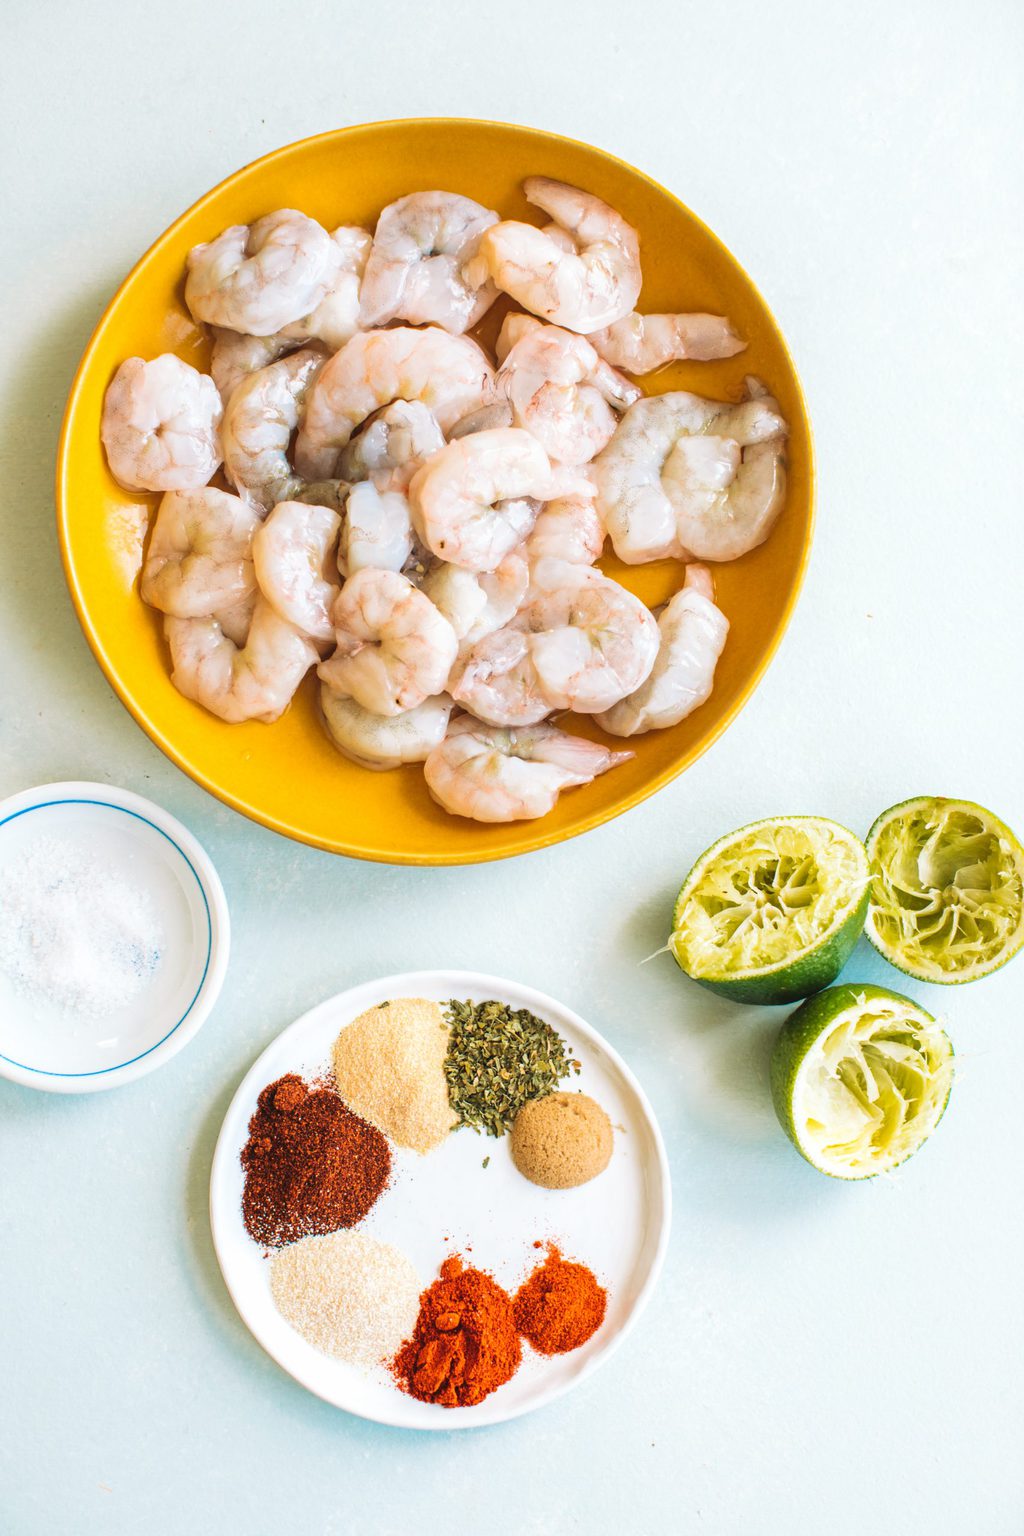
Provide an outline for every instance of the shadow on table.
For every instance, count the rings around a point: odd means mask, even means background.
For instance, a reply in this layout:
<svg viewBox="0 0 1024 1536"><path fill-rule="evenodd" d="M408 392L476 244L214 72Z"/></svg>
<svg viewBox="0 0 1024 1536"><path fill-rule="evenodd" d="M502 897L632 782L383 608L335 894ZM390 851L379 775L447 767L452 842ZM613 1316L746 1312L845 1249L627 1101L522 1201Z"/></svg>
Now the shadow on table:
<svg viewBox="0 0 1024 1536"><path fill-rule="evenodd" d="M744 1219L775 1219L780 1211L816 1199L817 1187L788 1143L775 1115L770 1090L770 1058L778 1032L791 1008L736 1004L694 983L682 974L669 954L645 964L652 999L651 1020L662 1021L663 1095L666 1083L686 1135L708 1144L712 1155L689 1160L686 1175L686 1203L732 1210ZM639 964L665 947L678 886L673 885L642 901L627 917L622 928L622 953ZM764 1200L766 1184L772 1188L772 1199Z"/></svg>

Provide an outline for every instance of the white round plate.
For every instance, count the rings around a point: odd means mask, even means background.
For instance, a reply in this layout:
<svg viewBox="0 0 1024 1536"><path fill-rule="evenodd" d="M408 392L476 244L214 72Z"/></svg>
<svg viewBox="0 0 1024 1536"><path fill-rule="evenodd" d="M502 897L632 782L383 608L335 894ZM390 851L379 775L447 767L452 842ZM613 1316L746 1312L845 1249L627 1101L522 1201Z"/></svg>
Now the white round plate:
<svg viewBox="0 0 1024 1536"><path fill-rule="evenodd" d="M110 862L150 897L163 932L162 960L148 983L130 1003L95 1020L83 1021L21 989L0 971L0 1076L43 1091L74 1093L110 1088L136 1079L168 1060L196 1034L214 1006L226 973L230 940L228 907L217 872L203 848L181 823L147 799L113 786L80 781L43 785L0 801L0 891L7 871L40 837L57 840Z"/></svg>
<svg viewBox="0 0 1024 1536"><path fill-rule="evenodd" d="M546 995L511 981L472 972L438 970L408 973L365 983L323 1002L283 1031L258 1058L231 1101L218 1141L211 1175L211 1221L217 1257L232 1300L255 1338L286 1372L319 1397L364 1418L395 1426L444 1431L499 1423L541 1407L589 1376L622 1341L636 1321L655 1284L667 1247L671 1208L670 1179L662 1138L646 1096L617 1053L578 1015ZM549 1020L583 1068L561 1086L586 1091L605 1107L616 1130L610 1166L597 1179L573 1191L545 1191L526 1180L512 1164L507 1137L495 1139L462 1128L426 1156L393 1147L393 1180L358 1229L402 1248L413 1262L423 1288L435 1279L443 1258L457 1251L513 1292L543 1256L533 1242L553 1239L565 1254L590 1266L608 1290L608 1309L602 1328L580 1349L557 1357L541 1358L524 1343L522 1366L511 1380L475 1407L449 1409L421 1402L398 1390L383 1367L368 1373L317 1352L276 1312L269 1290L269 1258L246 1233L241 1214L243 1175L239 1159L258 1095L265 1086L289 1071L317 1077L329 1069L333 1045L340 1030L365 1010L386 1000L417 996L438 1000L495 998Z"/></svg>

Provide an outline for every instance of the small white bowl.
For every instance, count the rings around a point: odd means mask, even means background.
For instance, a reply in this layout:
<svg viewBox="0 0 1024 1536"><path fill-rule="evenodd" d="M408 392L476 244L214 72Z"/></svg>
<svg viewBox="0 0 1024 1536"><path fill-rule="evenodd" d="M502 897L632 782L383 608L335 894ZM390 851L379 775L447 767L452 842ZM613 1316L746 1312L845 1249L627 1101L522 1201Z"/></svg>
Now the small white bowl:
<svg viewBox="0 0 1024 1536"><path fill-rule="evenodd" d="M0 1076L36 1089L66 1093L95 1091L129 1083L164 1063L193 1038L213 1008L225 979L230 943L230 922L223 886L207 853L183 825L149 800L114 786L85 782L64 782L35 787L0 802L0 889L13 862L41 835L105 859L147 894L162 928L162 959L150 980L130 1002L96 1019L85 1020L26 992L0 971Z"/></svg>

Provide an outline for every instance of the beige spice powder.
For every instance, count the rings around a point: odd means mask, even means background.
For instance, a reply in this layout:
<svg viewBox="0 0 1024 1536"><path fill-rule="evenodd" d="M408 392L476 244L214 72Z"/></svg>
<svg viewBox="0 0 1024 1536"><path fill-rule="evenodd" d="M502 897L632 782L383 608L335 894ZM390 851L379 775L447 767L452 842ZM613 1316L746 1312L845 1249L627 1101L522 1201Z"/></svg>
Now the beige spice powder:
<svg viewBox="0 0 1024 1536"><path fill-rule="evenodd" d="M364 1368L390 1360L413 1330L418 1315L420 1284L410 1260L396 1247L357 1232L341 1231L324 1236L310 1236L276 1251L270 1263L270 1287L277 1310L315 1349Z"/></svg>
<svg viewBox="0 0 1024 1536"><path fill-rule="evenodd" d="M340 1032L334 1050L334 1067L338 1092L349 1107L399 1145L423 1154L438 1146L456 1125L443 1068L448 1045L449 1029L439 1003L417 998L392 1000L364 1012Z"/></svg>

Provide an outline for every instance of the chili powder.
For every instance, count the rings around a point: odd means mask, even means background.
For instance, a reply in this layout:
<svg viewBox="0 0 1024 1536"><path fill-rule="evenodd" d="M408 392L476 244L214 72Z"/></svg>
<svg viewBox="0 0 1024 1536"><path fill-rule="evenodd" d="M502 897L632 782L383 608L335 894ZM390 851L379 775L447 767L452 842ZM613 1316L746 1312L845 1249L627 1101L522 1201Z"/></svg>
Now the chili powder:
<svg viewBox="0 0 1024 1536"><path fill-rule="evenodd" d="M414 1397L449 1407L475 1405L513 1376L521 1361L521 1348L510 1298L491 1276L478 1269L464 1267L461 1257L456 1254L443 1261L438 1279L422 1293L416 1329L392 1363L392 1371L400 1386Z"/></svg>
<svg viewBox="0 0 1024 1536"><path fill-rule="evenodd" d="M390 1146L382 1133L349 1110L333 1089L307 1085L299 1075L287 1074L263 1089L249 1124L249 1138L240 1156L245 1175L242 1209L245 1227L256 1242L274 1248L310 1235L321 1235L352 1226L365 1216L387 1184L391 1167Z"/></svg>

